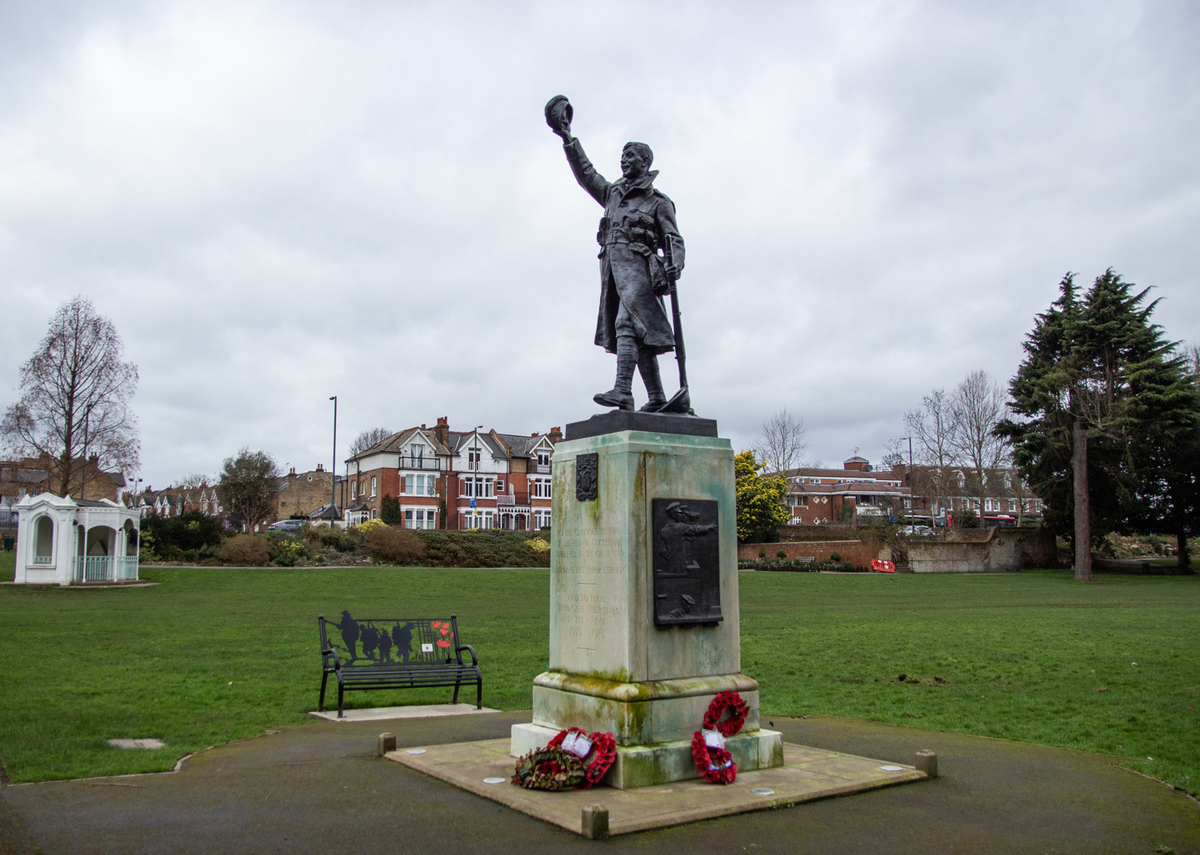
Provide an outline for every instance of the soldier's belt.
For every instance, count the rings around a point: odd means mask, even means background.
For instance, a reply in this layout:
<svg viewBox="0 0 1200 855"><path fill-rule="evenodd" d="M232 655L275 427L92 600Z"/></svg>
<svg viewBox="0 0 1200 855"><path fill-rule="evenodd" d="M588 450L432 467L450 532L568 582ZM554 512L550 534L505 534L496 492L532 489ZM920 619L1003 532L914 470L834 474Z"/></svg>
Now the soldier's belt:
<svg viewBox="0 0 1200 855"><path fill-rule="evenodd" d="M651 249L655 247L656 242L653 235L643 230L618 227L612 227L606 230L601 230L597 236L598 242L603 246L619 244L636 244L645 246Z"/></svg>

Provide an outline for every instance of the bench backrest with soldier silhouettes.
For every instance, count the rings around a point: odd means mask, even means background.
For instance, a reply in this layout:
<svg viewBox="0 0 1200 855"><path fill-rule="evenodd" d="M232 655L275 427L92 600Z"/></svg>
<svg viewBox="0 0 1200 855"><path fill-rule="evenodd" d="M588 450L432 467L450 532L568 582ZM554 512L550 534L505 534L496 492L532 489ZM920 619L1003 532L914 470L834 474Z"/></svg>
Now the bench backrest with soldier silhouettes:
<svg viewBox="0 0 1200 855"><path fill-rule="evenodd" d="M327 683L331 675L336 677L338 685L338 717L344 717L344 692L348 690L367 690L442 687L454 687L453 703L457 703L460 687L474 685L477 690L477 709L482 707L482 678L475 649L460 642L456 614L445 618L355 618L345 609L337 621L318 615L322 660L322 678L318 709L323 712ZM470 662L464 662L463 651L470 653Z"/></svg>

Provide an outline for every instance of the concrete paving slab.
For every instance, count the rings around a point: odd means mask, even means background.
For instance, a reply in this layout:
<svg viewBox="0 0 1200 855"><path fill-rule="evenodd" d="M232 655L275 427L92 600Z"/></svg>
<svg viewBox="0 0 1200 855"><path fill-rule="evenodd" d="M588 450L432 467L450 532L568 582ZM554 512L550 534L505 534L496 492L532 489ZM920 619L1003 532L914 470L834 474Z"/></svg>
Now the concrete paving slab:
<svg viewBox="0 0 1200 855"><path fill-rule="evenodd" d="M699 779L627 790L601 786L593 789L552 792L525 789L510 783L516 761L508 754L510 740L500 739L464 743L420 746L387 753L384 757L526 814L574 832L584 834L583 810L599 804L608 810L608 835L615 836L756 811L776 809L819 799L866 791L927 778L913 767L798 745L784 744L784 766L739 774L734 783L727 785L712 784Z"/></svg>
<svg viewBox="0 0 1200 855"><path fill-rule="evenodd" d="M458 704L420 705L344 710L344 716L339 718L336 710L310 711L308 715L319 720L344 723L382 721L415 718L494 713L499 711L488 708L478 708L465 702Z"/></svg>

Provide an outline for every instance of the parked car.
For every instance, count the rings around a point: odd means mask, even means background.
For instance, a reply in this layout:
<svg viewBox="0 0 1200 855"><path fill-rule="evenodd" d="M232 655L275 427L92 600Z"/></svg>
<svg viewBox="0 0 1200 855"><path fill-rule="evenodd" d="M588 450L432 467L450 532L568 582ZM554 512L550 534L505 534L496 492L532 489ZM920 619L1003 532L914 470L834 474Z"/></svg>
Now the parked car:
<svg viewBox="0 0 1200 855"><path fill-rule="evenodd" d="M279 531L296 532L303 528L306 523L306 520L294 519L285 519L277 522L269 526L269 530Z"/></svg>
<svg viewBox="0 0 1200 855"><path fill-rule="evenodd" d="M900 529L899 533L903 535L914 536L931 536L935 533L931 527L923 525L908 525Z"/></svg>

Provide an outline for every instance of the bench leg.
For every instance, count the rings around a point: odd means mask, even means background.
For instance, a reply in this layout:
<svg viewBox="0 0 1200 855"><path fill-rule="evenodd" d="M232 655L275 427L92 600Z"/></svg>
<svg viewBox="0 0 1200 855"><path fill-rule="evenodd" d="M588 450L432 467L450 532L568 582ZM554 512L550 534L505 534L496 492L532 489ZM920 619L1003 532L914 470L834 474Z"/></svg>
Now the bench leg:
<svg viewBox="0 0 1200 855"><path fill-rule="evenodd" d="M324 711L324 702L327 684L328 672L324 672L322 678L318 707L318 712Z"/></svg>
<svg viewBox="0 0 1200 855"><path fill-rule="evenodd" d="M343 699L344 687L339 680L338 697L338 718L344 717L343 704Z"/></svg>
<svg viewBox="0 0 1200 855"><path fill-rule="evenodd" d="M482 704L481 700L482 698L482 679L480 675L477 685L477 709L482 709Z"/></svg>
<svg viewBox="0 0 1200 855"><path fill-rule="evenodd" d="M461 682L460 680L456 680L452 701L453 705L458 703L458 699Z"/></svg>

